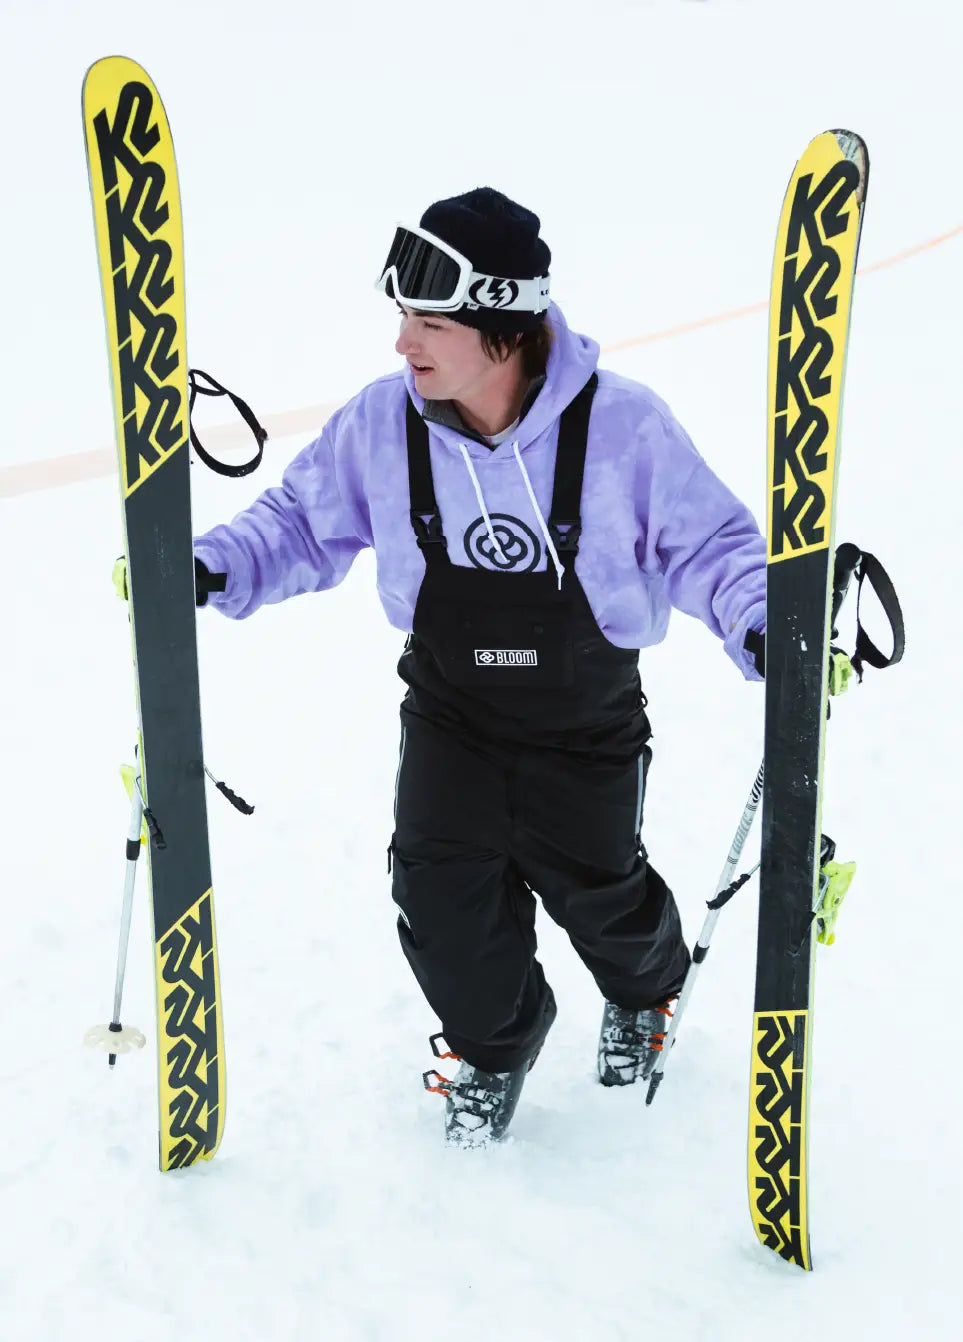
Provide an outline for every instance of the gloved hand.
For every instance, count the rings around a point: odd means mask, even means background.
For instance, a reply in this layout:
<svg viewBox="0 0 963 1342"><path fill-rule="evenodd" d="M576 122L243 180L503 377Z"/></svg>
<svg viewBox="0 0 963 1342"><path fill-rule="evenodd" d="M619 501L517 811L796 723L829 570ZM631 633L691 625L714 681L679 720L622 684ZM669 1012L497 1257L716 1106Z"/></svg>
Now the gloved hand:
<svg viewBox="0 0 963 1342"><path fill-rule="evenodd" d="M831 645L829 657L828 692L830 696L838 696L848 690L854 670L849 656L840 648ZM765 677L765 634L750 629L745 636L744 647L752 655L755 668L761 676Z"/></svg>
<svg viewBox="0 0 963 1342"><path fill-rule="evenodd" d="M206 604L210 593L224 591L226 587L226 573L211 573L199 559L194 558L195 574L195 603L198 608ZM112 572L112 582L118 596L126 601L129 597L126 556L121 556L115 561Z"/></svg>

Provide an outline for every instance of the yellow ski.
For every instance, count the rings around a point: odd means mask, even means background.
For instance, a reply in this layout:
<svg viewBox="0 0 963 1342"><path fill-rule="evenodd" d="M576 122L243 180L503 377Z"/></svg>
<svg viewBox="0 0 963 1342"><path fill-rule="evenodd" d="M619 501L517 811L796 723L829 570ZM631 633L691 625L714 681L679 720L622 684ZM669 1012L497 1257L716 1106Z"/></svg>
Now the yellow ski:
<svg viewBox="0 0 963 1342"><path fill-rule="evenodd" d="M144 801L155 962L159 1085L159 1163L164 1171L213 1157L223 1132L225 1100L224 1050L207 825L196 642L188 437L189 432L182 225L173 143L161 99L147 73L131 59L109 56L91 66L84 81L83 112L94 220L105 310L124 523L124 542L139 720L138 766L131 786L138 786Z"/></svg>
<svg viewBox="0 0 963 1342"><path fill-rule="evenodd" d="M821 784L826 713L840 417L853 283L869 166L865 143L850 131L829 131L814 139L798 162L787 191L779 226L771 291L768 402L768 532L765 747L759 923L750 1094L748 1173L751 1216L759 1241L788 1261L809 1271L808 1125L812 1026L813 914L817 899L821 843Z"/></svg>

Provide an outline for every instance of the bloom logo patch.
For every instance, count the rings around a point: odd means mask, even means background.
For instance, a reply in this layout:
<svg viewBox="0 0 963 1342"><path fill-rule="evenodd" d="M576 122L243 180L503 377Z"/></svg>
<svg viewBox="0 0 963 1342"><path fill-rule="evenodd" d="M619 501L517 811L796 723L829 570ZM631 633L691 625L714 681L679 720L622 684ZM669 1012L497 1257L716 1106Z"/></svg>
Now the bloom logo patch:
<svg viewBox="0 0 963 1342"><path fill-rule="evenodd" d="M538 663L536 649L475 649L475 665L481 667L535 667Z"/></svg>

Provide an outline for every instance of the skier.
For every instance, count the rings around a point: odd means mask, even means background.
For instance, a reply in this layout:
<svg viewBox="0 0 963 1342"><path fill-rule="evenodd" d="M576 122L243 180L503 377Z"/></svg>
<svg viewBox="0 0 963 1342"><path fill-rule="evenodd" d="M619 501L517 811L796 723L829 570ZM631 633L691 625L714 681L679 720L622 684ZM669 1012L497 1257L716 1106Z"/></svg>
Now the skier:
<svg viewBox="0 0 963 1342"><path fill-rule="evenodd" d="M648 859L640 835L651 732L638 672L639 649L662 641L672 605L705 621L747 679L760 679L744 640L765 626L765 544L751 515L710 470L662 401L640 383L597 369L598 344L571 331L549 295L549 252L536 215L486 186L429 206L418 227L398 227L378 283L399 308L401 369L366 386L289 465L283 480L232 521L196 539L197 600L233 618L247 618L261 605L337 586L365 545L377 553L379 594L390 622L409 635L397 669L405 683L391 859L400 944L460 1066L445 1092L447 1140L474 1146L505 1136L523 1084L556 1014L555 999L536 956L535 895L567 934L605 998L597 1063L602 1085L627 1085L650 1073L689 960L673 895Z"/></svg>

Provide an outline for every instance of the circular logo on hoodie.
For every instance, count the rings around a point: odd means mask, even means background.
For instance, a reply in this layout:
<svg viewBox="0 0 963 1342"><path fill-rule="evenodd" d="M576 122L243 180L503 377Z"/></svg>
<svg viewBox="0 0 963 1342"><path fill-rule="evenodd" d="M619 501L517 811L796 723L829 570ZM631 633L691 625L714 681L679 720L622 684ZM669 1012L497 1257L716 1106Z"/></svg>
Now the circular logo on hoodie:
<svg viewBox="0 0 963 1342"><path fill-rule="evenodd" d="M541 543L533 531L518 519L510 515L494 513L490 515L491 534L483 516L479 517L467 529L464 538L465 551L475 567L494 571L516 571L529 572L536 568L541 558L542 550Z"/></svg>
<svg viewBox="0 0 963 1342"><path fill-rule="evenodd" d="M518 298L519 288L515 281L493 278L479 279L469 289L469 299L474 303L483 307L498 309L511 305Z"/></svg>

